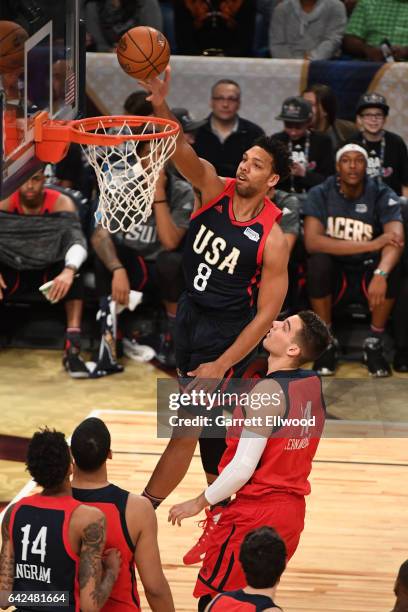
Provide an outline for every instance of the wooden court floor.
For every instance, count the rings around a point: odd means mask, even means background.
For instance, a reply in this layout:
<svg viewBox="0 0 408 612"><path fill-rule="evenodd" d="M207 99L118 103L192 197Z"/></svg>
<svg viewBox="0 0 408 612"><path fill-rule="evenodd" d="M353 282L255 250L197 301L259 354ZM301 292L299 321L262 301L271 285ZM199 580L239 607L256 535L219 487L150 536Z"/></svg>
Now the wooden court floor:
<svg viewBox="0 0 408 612"><path fill-rule="evenodd" d="M355 422L329 421L327 430L333 437L322 440L312 471L312 492L307 501L306 526L298 549L282 579L276 600L286 612L381 612L392 610L393 603L393 582L399 566L408 556L408 467L406 425L401 424L406 408L406 397L400 397L403 387L393 391L396 415L389 428L396 438L369 437L379 435L380 423L367 424L364 417L368 410L369 398L360 397L352 411ZM109 467L111 480L135 492L141 492L167 441L157 439L154 411L156 378L163 375L151 366L128 363L125 374L98 381L72 381L62 373L59 352L13 350L0 353L0 402L0 433L29 437L38 426L45 424L56 427L69 435L77 423L92 412L106 421L112 433L114 458ZM192 611L197 608L191 594L198 568L182 566L182 556L200 533L196 520L188 519L179 529L166 523L169 505L196 495L205 485L197 456L187 477L158 511L160 545L165 572L171 585L178 611ZM0 495L12 498L27 481L23 464L11 461L0 461ZM344 394L337 389L329 391L337 418L342 409L350 410ZM355 378L356 392L361 383ZM345 372L350 376L357 372Z"/></svg>

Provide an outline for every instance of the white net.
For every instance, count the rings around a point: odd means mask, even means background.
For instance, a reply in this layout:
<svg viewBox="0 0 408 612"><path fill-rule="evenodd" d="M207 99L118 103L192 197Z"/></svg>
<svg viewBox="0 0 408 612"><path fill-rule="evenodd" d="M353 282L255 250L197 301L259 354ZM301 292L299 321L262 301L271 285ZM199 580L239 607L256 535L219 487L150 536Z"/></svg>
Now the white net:
<svg viewBox="0 0 408 612"><path fill-rule="evenodd" d="M95 214L96 220L106 229L112 233L119 231L128 231L147 220L151 213L157 179L166 162L174 152L177 135L171 135L159 138L153 135L160 133L168 132L173 128L169 125L160 126L147 118L144 124L135 127L124 120L123 125L117 128L109 128L100 123L94 133L110 135L136 135L150 134L151 138L147 141L129 140L110 146L103 146L91 144L81 146L87 158L96 173L99 190L99 199L98 208Z"/></svg>

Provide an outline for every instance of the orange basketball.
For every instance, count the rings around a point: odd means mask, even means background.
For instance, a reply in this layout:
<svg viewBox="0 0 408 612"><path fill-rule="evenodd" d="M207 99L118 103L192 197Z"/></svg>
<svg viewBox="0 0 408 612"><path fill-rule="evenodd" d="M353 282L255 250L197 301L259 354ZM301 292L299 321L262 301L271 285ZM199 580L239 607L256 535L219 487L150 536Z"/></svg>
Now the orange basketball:
<svg viewBox="0 0 408 612"><path fill-rule="evenodd" d="M27 32L17 23L9 21L0 21L0 74L3 74L18 71L22 69L24 65L24 42L27 40L28 36Z"/></svg>
<svg viewBox="0 0 408 612"><path fill-rule="evenodd" d="M144 80L157 76L165 70L170 58L170 47L168 41L162 33L152 27L140 26L131 29L123 35L119 41L117 49L117 55L119 63L123 70L131 77Z"/></svg>

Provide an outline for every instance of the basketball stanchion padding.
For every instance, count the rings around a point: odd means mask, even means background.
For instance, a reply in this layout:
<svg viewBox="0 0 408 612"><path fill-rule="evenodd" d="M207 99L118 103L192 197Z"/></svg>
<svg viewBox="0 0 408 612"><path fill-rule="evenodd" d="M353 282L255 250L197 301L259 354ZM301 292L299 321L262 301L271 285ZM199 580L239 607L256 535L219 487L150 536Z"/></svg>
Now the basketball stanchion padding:
<svg viewBox="0 0 408 612"><path fill-rule="evenodd" d="M36 155L41 161L56 163L65 157L71 142L81 144L88 161L96 173L99 190L98 208L95 214L97 220L106 229L112 233L119 231L128 231L145 221L151 214L157 180L162 169L175 150L179 126L177 122L165 118L129 116L104 116L71 121L57 121L49 119L47 113L42 112L34 120L34 136Z"/></svg>

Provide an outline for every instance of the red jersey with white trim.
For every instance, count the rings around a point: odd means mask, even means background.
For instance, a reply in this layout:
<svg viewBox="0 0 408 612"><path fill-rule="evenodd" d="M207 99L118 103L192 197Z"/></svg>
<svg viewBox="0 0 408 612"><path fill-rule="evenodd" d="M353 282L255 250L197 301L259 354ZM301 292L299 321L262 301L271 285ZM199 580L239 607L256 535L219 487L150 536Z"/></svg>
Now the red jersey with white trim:
<svg viewBox="0 0 408 612"><path fill-rule="evenodd" d="M134 559L135 547L131 539L127 526L125 513L129 492L114 485L110 484L102 488L90 489L73 488L72 493L74 498L87 505L96 506L105 514L107 523L105 549L116 548L120 551L122 560L120 572L102 612L134 612L140 610L140 602L137 588Z"/></svg>
<svg viewBox="0 0 408 612"><path fill-rule="evenodd" d="M206 310L227 310L234 313L256 305L258 288L260 282L264 247L267 238L275 222L280 220L282 213L268 198L264 198L264 206L257 216L247 221L237 221L234 216L233 207L233 197L235 190L236 179L227 179L224 190L219 196L202 207L192 215L186 239L183 261L187 292L197 305Z"/></svg>
<svg viewBox="0 0 408 612"><path fill-rule="evenodd" d="M55 206L57 199L61 196L60 192L52 189L44 188L44 196L43 203L40 210L37 214L40 215L47 214L51 214L54 212ZM19 191L17 191L11 195L9 203L8 212L22 215L26 214L23 209L21 204L20 195Z"/></svg>
<svg viewBox="0 0 408 612"><path fill-rule="evenodd" d="M69 598L69 604L60 609L70 612L79 612L80 608L78 575L79 561L79 556L75 554L71 547L69 539L69 528L72 512L82 504L69 496L53 497L36 494L31 496L23 498L15 504L11 513L9 529L10 538L13 543L15 571L13 590L21 592L40 591L65 592ZM17 603L18 610L45 612L52 610L51 606L32 605L27 601Z"/></svg>
<svg viewBox="0 0 408 612"><path fill-rule="evenodd" d="M297 369L275 372L265 377L277 380L286 398L286 411L280 423L275 426L256 469L251 478L237 493L237 497L254 498L271 493L288 493L300 495L309 495L311 488L308 479L312 466L312 461L318 447L325 420L325 407L320 377L312 370ZM227 447L218 466L220 472L234 457L239 441L238 437L230 437L227 432ZM232 435L237 436L236 427ZM275 422L272 417L272 426Z"/></svg>

